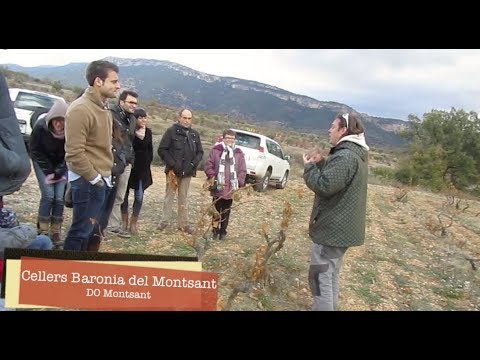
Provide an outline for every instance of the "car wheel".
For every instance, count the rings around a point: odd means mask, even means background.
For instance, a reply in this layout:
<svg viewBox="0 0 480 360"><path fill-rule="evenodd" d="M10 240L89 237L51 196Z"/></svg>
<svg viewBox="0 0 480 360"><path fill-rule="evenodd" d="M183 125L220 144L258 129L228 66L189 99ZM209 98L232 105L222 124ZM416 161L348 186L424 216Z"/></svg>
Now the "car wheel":
<svg viewBox="0 0 480 360"><path fill-rule="evenodd" d="M48 108L39 108L32 113L30 120L30 124L32 131L38 119L42 114L46 114L49 110Z"/></svg>
<svg viewBox="0 0 480 360"><path fill-rule="evenodd" d="M277 183L276 186L277 189L284 189L286 186L288 180L289 174L289 173L290 172L286 171L281 181L282 182Z"/></svg>
<svg viewBox="0 0 480 360"><path fill-rule="evenodd" d="M267 189L271 174L270 171L267 171L265 175L260 181L259 183L255 185L254 189L258 192L263 192Z"/></svg>

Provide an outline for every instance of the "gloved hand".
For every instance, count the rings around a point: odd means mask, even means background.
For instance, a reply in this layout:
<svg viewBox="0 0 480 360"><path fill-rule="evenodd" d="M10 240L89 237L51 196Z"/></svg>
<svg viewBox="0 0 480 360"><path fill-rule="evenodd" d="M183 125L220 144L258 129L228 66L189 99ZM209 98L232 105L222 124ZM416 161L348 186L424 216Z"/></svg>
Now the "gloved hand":
<svg viewBox="0 0 480 360"><path fill-rule="evenodd" d="M184 175L183 174L183 170L181 166L181 164L177 164L179 163L175 164L175 166L173 170L175 174L175 175L180 176Z"/></svg>
<svg viewBox="0 0 480 360"><path fill-rule="evenodd" d="M57 170L54 173L53 179L55 180L59 180L63 175L63 172L61 172Z"/></svg>
<svg viewBox="0 0 480 360"><path fill-rule="evenodd" d="M67 169L63 166L57 166L54 170L54 180L57 180L61 178L62 176L66 175L66 171Z"/></svg>

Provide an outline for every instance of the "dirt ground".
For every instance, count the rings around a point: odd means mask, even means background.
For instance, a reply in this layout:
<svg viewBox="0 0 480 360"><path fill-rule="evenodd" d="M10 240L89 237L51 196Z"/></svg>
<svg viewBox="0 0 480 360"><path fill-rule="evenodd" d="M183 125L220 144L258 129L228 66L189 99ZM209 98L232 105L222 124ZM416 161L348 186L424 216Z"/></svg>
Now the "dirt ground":
<svg viewBox="0 0 480 360"><path fill-rule="evenodd" d="M480 264L480 204L478 200L464 200L457 206L450 204L447 196L410 189L403 198L400 189L391 186L369 185L367 217L367 237L364 245L347 250L341 276L340 310L480 310L480 277L477 268ZM312 301L307 281L310 243L307 230L313 195L300 177L294 175L284 190L270 188L264 193L249 191L243 192L240 200L235 200L226 241L213 241L203 259L203 270L219 273L219 309L223 306L235 285L245 279L244 274L254 263L256 249L266 242L260 233L263 225L269 234L273 238L279 231L285 202L290 202L293 211L284 247L270 261L271 279L268 284L257 284L247 293L240 293L235 299L231 310L280 310L301 311L310 309ZM101 246L102 252L195 256L197 252L186 242L191 235L182 234L174 227L161 231L156 230L162 211L165 183L165 175L162 167L152 166L154 183L146 192L139 223L139 235L126 239L110 235ZM40 195L35 176L33 172L20 191L4 198L6 206L14 209L22 222L35 222ZM203 172L199 172L197 178L193 178L189 194L190 223L198 228L206 225L202 215L211 202L211 196L201 187L205 179ZM71 220L71 209L65 209L64 236ZM202 237L199 229L193 236Z"/></svg>

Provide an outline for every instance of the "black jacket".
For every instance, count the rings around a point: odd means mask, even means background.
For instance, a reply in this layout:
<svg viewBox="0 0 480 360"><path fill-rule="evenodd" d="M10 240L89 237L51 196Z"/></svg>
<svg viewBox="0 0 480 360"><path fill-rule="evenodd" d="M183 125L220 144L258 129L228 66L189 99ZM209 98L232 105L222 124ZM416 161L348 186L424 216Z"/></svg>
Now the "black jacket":
<svg viewBox="0 0 480 360"><path fill-rule="evenodd" d="M133 147L133 143L135 136L136 123L136 119L133 114L127 113L117 104L111 106L110 110L111 110L115 121L117 119L117 125L120 125L121 134L123 142L125 157L127 164L131 164L133 165L135 158Z"/></svg>
<svg viewBox="0 0 480 360"><path fill-rule="evenodd" d="M137 137L136 136L133 145L136 159L133 167L131 171L129 180L128 187L134 189L138 189L140 180L142 181L142 186L145 191L153 182L151 172L151 163L153 159L153 153L152 132L147 126L144 139L142 140Z"/></svg>
<svg viewBox="0 0 480 360"><path fill-rule="evenodd" d="M165 163L165 172L167 173L173 169L175 174L180 177L195 177L198 165L202 159L204 153L198 131L191 128L185 128L177 123L167 129L160 142L158 149L158 154Z"/></svg>
<svg viewBox="0 0 480 360"><path fill-rule="evenodd" d="M67 166L65 160L65 138L60 139L53 136L49 128L51 118L48 118L48 112L46 118L38 120L33 129L30 139L30 155L33 161L39 165L45 175L48 175L54 173L57 179L64 175L67 176Z"/></svg>

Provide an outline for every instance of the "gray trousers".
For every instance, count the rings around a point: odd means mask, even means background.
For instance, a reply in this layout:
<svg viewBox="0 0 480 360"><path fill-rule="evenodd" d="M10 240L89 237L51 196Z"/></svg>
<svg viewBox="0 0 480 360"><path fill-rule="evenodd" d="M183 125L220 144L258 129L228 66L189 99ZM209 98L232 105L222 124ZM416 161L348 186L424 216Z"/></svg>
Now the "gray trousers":
<svg viewBox="0 0 480 360"><path fill-rule="evenodd" d="M309 272L309 285L314 301L312 311L333 311L337 309L339 293L339 274L345 252L349 248L341 247L334 247L312 243L311 250L311 258Z"/></svg>
<svg viewBox="0 0 480 360"><path fill-rule="evenodd" d="M120 207L124 200L125 195L132 167L129 163L125 168L124 172L117 178L117 182L116 187L117 187L117 191L115 199L112 210L107 227L113 230L122 227L121 211Z"/></svg>

